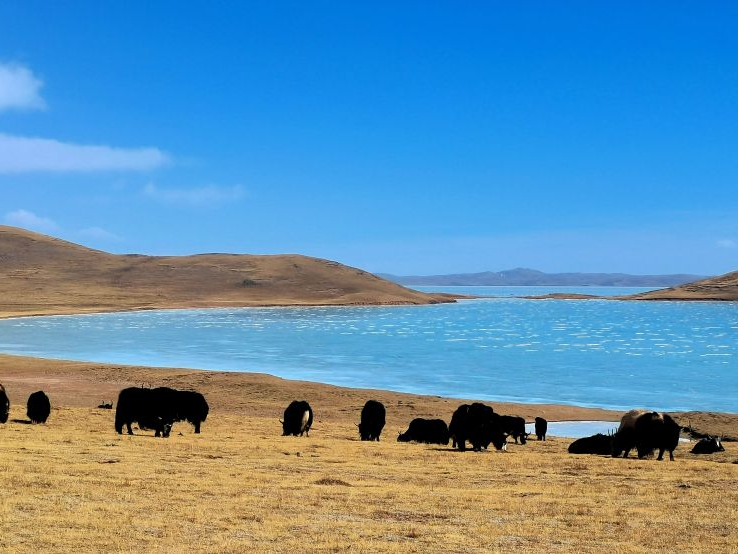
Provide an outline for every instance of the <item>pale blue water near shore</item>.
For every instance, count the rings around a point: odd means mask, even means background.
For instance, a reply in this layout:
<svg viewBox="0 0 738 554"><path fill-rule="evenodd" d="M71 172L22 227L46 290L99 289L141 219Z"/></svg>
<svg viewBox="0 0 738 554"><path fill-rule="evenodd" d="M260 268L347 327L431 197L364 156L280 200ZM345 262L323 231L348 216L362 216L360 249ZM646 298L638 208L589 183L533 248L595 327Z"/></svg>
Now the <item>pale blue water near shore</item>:
<svg viewBox="0 0 738 554"><path fill-rule="evenodd" d="M478 287L443 289L488 294L504 298L463 301L457 304L380 307L261 308L159 311L13 319L0 321L0 351L13 354L104 362L239 371L259 371L284 377L343 385L496 401L560 403L623 409L640 406L666 410L706 410L738 412L738 305L731 303L572 301L528 301L504 296L548 292L553 289L518 287ZM589 287L570 291L596 294L634 291Z"/></svg>

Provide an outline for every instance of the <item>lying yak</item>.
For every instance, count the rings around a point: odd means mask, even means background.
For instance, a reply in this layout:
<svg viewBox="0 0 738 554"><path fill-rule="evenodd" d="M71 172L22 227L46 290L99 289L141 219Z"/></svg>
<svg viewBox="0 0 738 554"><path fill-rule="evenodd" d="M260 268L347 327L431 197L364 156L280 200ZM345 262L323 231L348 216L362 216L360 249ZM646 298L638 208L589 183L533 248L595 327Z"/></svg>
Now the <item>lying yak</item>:
<svg viewBox="0 0 738 554"><path fill-rule="evenodd" d="M669 451L670 461L674 460L673 452L677 447L681 428L669 415L656 412L645 412L638 410L632 410L624 415L617 433L613 436L612 449L612 456L616 457L623 453L623 457L627 457L631 449L635 446L639 458L644 458L657 449L659 450L658 460L663 460L664 451Z"/></svg>
<svg viewBox="0 0 738 554"><path fill-rule="evenodd" d="M384 405L380 402L373 400L367 401L362 409L360 422L358 425L359 434L362 441L379 441L381 433L385 425L386 413Z"/></svg>
<svg viewBox="0 0 738 554"><path fill-rule="evenodd" d="M513 437L517 445L519 438L521 444L526 444L528 434L525 430L525 421L524 417L514 416L500 415L500 423L503 433Z"/></svg>
<svg viewBox="0 0 738 554"><path fill-rule="evenodd" d="M502 427L501 418L491 407L481 403L474 403L470 405L464 404L459 406L452 416L449 431L453 440L453 446L462 451L466 451L466 440L471 443L473 450L478 451L493 444L497 450L506 450L506 436Z"/></svg>
<svg viewBox="0 0 738 554"><path fill-rule="evenodd" d="M545 441L547 432L547 424L548 424L547 420L541 417L535 417L535 432L538 441Z"/></svg>
<svg viewBox="0 0 738 554"><path fill-rule="evenodd" d="M398 435L397 442L418 442L430 444L438 444L447 445L449 441L449 430L445 422L440 419L432 419L416 418L411 421L407 431Z"/></svg>
<svg viewBox="0 0 738 554"><path fill-rule="evenodd" d="M283 436L291 435L296 436L303 436L303 434L309 436L309 431L313 422L313 411L307 401L292 401L284 413L284 419L280 421L283 427Z"/></svg>
<svg viewBox="0 0 738 554"><path fill-rule="evenodd" d="M722 441L720 437L713 437L709 436L703 438L696 443L691 451L694 454L710 454L723 451L725 450L722 444Z"/></svg>
<svg viewBox="0 0 738 554"><path fill-rule="evenodd" d="M10 404L9 399L6 393L5 389L1 383L0 385L0 423L6 423L8 419L9 414Z"/></svg>
<svg viewBox="0 0 738 554"><path fill-rule="evenodd" d="M568 448L568 452L572 454L586 454L611 455L612 451L612 435L597 434L592 436L580 438L571 443Z"/></svg>
<svg viewBox="0 0 738 554"><path fill-rule="evenodd" d="M45 423L49 417L51 408L48 396L42 391L36 391L30 395L27 401L27 418L33 423Z"/></svg>

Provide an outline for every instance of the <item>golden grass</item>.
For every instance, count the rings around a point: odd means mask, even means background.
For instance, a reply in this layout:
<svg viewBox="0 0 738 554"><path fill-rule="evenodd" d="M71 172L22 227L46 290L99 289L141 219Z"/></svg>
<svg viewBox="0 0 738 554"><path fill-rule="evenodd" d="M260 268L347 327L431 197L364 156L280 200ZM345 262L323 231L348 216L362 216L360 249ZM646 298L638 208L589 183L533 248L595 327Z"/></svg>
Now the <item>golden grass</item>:
<svg viewBox="0 0 738 554"><path fill-rule="evenodd" d="M391 428L381 443L358 442L354 425L358 412L326 420L318 412L310 438L281 437L277 405L274 418L213 412L198 436L187 423L178 423L170 439L155 439L148 433L131 437L113 433L113 411L90 408L54 408L47 425L34 426L10 422L0 429L0 552L158 551L173 552L340 552L474 552L481 551L556 552L738 551L738 465L691 459L680 449L675 462L567 455L565 439L509 446L509 452L458 453L444 447L394 442ZM733 460L738 454L737 445L729 442L722 460ZM25 416L18 405L11 412L11 419Z"/></svg>

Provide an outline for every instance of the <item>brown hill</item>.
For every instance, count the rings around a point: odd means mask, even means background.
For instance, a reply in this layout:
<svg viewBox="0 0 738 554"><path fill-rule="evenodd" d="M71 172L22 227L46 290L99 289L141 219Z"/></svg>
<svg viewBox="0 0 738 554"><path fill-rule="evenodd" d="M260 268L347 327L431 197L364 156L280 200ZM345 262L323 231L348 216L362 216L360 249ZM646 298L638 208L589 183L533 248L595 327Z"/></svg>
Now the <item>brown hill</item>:
<svg viewBox="0 0 738 554"><path fill-rule="evenodd" d="M91 249L62 240L12 227L0 226L0 317L18 315L74 313L159 308L312 305L425 304L454 301L451 296L426 294L407 289L361 270L330 261L298 255L255 255L209 254L182 256L117 255Z"/></svg>
<svg viewBox="0 0 738 554"><path fill-rule="evenodd" d="M622 298L633 300L691 300L714 301L738 301L738 271L673 287L634 295Z"/></svg>

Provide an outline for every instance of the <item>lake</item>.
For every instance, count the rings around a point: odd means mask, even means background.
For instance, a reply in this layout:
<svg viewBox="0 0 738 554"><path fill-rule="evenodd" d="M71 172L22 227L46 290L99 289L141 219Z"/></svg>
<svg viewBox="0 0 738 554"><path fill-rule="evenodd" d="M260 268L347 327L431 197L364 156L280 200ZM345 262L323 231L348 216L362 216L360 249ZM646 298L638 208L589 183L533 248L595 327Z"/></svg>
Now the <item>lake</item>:
<svg viewBox="0 0 738 554"><path fill-rule="evenodd" d="M497 297L428 306L262 308L154 311L73 316L54 316L0 320L0 351L11 354L126 364L263 372L283 377L342 385L495 401L554 403L621 409L644 407L665 410L704 410L738 412L738 305L731 303L646 302L522 300L512 296L553 292L582 292L592 294L626 294L646 289L513 287L417 288L488 295Z"/></svg>

